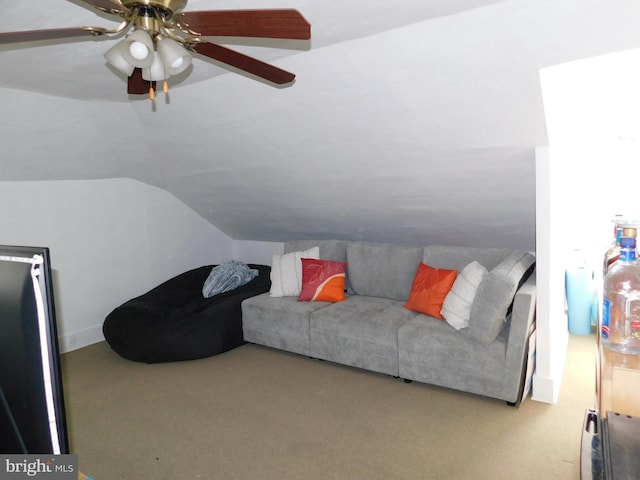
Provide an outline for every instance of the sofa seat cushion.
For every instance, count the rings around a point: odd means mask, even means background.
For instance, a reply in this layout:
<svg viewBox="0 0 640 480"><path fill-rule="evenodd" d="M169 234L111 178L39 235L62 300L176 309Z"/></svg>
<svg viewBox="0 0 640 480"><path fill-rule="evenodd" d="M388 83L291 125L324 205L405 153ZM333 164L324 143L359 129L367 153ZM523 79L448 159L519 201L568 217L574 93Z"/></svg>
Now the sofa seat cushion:
<svg viewBox="0 0 640 480"><path fill-rule="evenodd" d="M398 355L397 332L400 327L416 316L415 312L403 308L403 302L382 298L353 295L347 297L345 301L333 304L329 307L312 312L310 322L311 356L391 375L398 376Z"/></svg>
<svg viewBox="0 0 640 480"><path fill-rule="evenodd" d="M399 361L399 375L403 378L484 395L493 396L497 390L501 392L507 343L506 329L494 342L486 346L479 343L461 331L457 331L447 323L425 315L418 315L399 328L398 335Z"/></svg>
<svg viewBox="0 0 640 480"><path fill-rule="evenodd" d="M269 293L246 299L242 304L242 328L245 341L251 342L305 355L310 355L309 329L310 313L332 304L325 302L299 302L296 297L271 297Z"/></svg>

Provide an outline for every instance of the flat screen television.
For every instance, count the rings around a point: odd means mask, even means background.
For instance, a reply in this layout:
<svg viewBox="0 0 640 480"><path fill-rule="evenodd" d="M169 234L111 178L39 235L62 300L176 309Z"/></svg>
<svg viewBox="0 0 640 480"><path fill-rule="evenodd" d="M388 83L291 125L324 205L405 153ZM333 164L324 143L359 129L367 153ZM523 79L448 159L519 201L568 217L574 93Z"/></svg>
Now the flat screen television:
<svg viewBox="0 0 640 480"><path fill-rule="evenodd" d="M44 247L0 246L0 453L11 454L68 454L69 450L60 362L49 248Z"/></svg>

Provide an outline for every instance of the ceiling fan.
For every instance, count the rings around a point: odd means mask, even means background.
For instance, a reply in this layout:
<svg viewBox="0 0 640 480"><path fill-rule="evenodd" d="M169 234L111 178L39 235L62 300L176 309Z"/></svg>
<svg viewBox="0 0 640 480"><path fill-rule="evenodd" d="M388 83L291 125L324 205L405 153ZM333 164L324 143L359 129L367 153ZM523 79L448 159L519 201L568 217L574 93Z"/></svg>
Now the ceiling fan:
<svg viewBox="0 0 640 480"><path fill-rule="evenodd" d="M0 45L4 44L83 37L116 36L124 32L129 32L125 38L105 53L105 57L110 64L128 76L127 93L132 94L149 94L153 98L157 81L164 81L165 93L167 89L167 77L183 72L190 65L192 52L202 55L257 76L275 84L286 84L294 81L294 74L233 50L205 40L205 36L228 37L247 37L306 40L310 39L310 25L297 10L285 9L185 11L187 0L79 0L98 10L121 19L120 25L114 29L98 27L77 27L0 33Z"/></svg>

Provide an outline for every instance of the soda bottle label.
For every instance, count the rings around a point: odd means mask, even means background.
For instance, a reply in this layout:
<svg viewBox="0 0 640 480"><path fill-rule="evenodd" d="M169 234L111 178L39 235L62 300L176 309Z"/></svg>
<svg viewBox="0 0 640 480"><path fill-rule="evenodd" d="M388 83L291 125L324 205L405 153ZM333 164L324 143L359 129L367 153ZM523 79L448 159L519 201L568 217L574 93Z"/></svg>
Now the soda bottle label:
<svg viewBox="0 0 640 480"><path fill-rule="evenodd" d="M624 262L630 263L635 261L636 259L636 254L634 250L624 249L622 249L619 259Z"/></svg>
<svg viewBox="0 0 640 480"><path fill-rule="evenodd" d="M610 319L611 301L605 298L603 302L603 308L601 328L601 337L605 339L609 339L609 329Z"/></svg>
<svg viewBox="0 0 640 480"><path fill-rule="evenodd" d="M640 291L635 290L629 294L625 305L625 335L628 337L632 337L636 339L640 339Z"/></svg>
<svg viewBox="0 0 640 480"><path fill-rule="evenodd" d="M640 339L640 321L634 321L630 323L631 335L633 337L637 339Z"/></svg>

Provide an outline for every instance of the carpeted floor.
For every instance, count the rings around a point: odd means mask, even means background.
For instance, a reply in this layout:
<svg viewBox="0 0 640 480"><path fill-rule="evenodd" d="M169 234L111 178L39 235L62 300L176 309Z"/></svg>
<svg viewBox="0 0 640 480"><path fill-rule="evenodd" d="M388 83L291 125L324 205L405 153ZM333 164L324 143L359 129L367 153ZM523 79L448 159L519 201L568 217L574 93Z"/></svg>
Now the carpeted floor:
<svg viewBox="0 0 640 480"><path fill-rule="evenodd" d="M218 356L190 362L149 365L123 360L103 342L63 355L63 373L71 449L79 455L80 469L97 480L275 479L365 479L369 480L424 479L579 479L580 435L585 409L594 406L595 372L595 336L572 336L559 403L553 406L528 399L518 408L508 407L506 403L414 382L406 385L402 380L249 344Z"/></svg>

